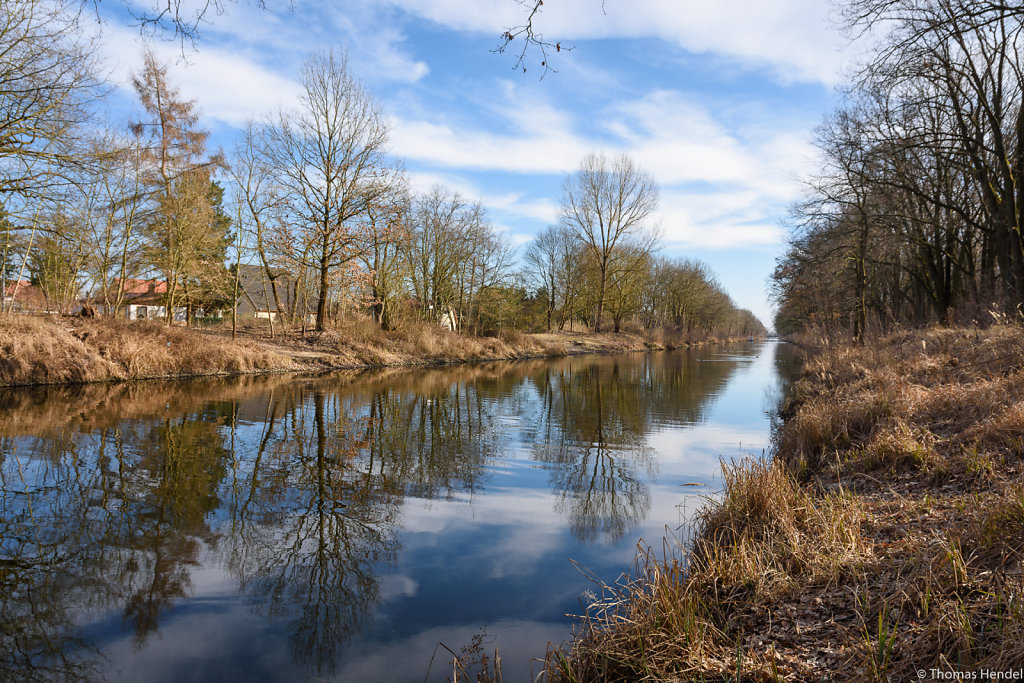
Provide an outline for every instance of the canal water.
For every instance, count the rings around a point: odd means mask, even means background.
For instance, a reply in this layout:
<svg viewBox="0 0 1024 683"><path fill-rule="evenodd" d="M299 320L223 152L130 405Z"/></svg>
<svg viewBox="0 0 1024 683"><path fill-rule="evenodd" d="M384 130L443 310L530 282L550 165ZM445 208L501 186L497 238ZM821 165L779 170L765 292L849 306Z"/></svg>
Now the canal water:
<svg viewBox="0 0 1024 683"><path fill-rule="evenodd" d="M761 456L769 444L773 415L796 360L787 344L767 342L681 351L468 365L430 370L382 370L311 377L271 377L0 391L0 680L49 679L149 681L443 680L451 671L446 647L458 652L480 634L483 648L501 655L505 681L530 680L548 643L567 640L584 592L597 588L573 563L609 583L629 568L638 543L685 538L689 517L717 487L721 460Z"/></svg>

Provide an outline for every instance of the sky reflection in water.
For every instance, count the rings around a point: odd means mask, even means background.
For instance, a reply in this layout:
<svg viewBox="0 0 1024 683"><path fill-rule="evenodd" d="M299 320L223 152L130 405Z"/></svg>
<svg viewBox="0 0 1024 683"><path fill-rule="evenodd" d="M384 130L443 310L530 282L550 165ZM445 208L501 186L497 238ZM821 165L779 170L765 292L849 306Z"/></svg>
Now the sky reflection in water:
<svg viewBox="0 0 1024 683"><path fill-rule="evenodd" d="M545 644L569 636L567 613L579 611L579 594L590 587L570 558L609 582L628 567L639 538L659 545L666 532L685 537L684 521L710 489L681 486L694 481L714 486L721 459L761 454L768 444L771 418L782 387L794 369L791 350L782 344L752 344L722 349L469 365L447 369L374 371L313 378L276 377L0 392L0 675L0 679L61 678L112 680L422 680L439 641L457 651L484 627L501 654L507 680L525 679L532 657L542 657ZM444 679L442 650L432 672Z"/></svg>

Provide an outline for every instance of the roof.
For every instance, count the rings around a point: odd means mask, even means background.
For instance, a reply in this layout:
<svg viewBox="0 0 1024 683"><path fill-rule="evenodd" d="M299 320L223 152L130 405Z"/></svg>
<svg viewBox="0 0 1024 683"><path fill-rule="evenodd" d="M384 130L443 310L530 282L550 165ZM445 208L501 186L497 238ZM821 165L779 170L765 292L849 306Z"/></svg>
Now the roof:
<svg viewBox="0 0 1024 683"><path fill-rule="evenodd" d="M45 294L37 287L31 284L29 281L22 280L20 281L7 281L3 295L3 299L9 302L10 298L14 296L14 303L17 308L23 307L45 309L47 306L47 300Z"/></svg>
<svg viewBox="0 0 1024 683"><path fill-rule="evenodd" d="M32 286L30 282L26 280L20 280L18 281L7 281L4 296L12 296L17 288L19 293Z"/></svg>
<svg viewBox="0 0 1024 683"><path fill-rule="evenodd" d="M157 305L161 306L166 303L166 299L164 295L156 293L145 293L141 294L137 294L125 297L124 305Z"/></svg>
<svg viewBox="0 0 1024 683"><path fill-rule="evenodd" d="M142 279L126 278L124 281L124 293L127 295L139 295L152 293L159 294L167 294L167 282L155 279L146 280ZM116 291L119 282L119 278L115 278L112 283L112 288Z"/></svg>
<svg viewBox="0 0 1024 683"><path fill-rule="evenodd" d="M259 265L241 264L239 268L239 283L242 293L240 297L243 303L251 306L254 310L265 311L276 311L269 281L266 277L263 267ZM278 297L283 307L290 308L292 295L291 285L294 280L288 272L282 269L272 268L270 270L277 284Z"/></svg>

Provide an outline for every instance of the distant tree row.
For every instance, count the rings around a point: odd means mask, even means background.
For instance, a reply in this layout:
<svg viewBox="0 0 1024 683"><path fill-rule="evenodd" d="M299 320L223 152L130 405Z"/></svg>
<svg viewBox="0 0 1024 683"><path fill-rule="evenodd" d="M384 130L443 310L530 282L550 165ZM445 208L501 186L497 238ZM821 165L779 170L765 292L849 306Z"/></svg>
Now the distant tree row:
<svg viewBox="0 0 1024 683"><path fill-rule="evenodd" d="M946 0L849 0L842 11L847 26L853 33L880 36L880 44L851 85L844 105L820 126L817 142L824 160L822 171L810 181L808 199L794 207L795 232L772 277L778 304L777 329L787 331L815 326L860 337L869 326L980 321L1019 313L1024 296L1024 74L1020 45L1024 35L1024 9L1011 3Z"/></svg>
<svg viewBox="0 0 1024 683"><path fill-rule="evenodd" d="M568 227L561 225L548 227L528 245L524 258L525 275L536 293L536 304L531 322L534 329L561 330L582 326L599 329L598 309L607 317L617 333L625 322L646 329L665 328L679 331L689 338L760 335L765 332L763 325L750 311L737 308L706 265L696 261L665 258L639 248L636 244L624 245L613 251L605 264L605 295L601 301L601 265L592 248Z"/></svg>
<svg viewBox="0 0 1024 683"><path fill-rule="evenodd" d="M511 242L489 220L483 207L440 185L422 194L411 193L400 162L387 152L388 128L381 106L351 72L344 52L332 51L310 57L301 71L299 101L245 127L231 153L210 152L195 106L170 84L165 67L149 52L133 82L140 106L134 120L103 127L98 113L106 91L94 64L95 45L82 37L71 5L38 0L13 0L0 6L0 243L0 284L6 308L12 308L25 281L44 295L49 309L68 313L86 303L105 315L117 315L142 283L157 283L168 323L183 308L190 323L195 311L222 312L234 309L241 296L242 266L261 270L269 324L325 326L349 314L368 314L386 330L409 318L431 320L474 335L506 328L572 328L673 327L689 335L756 334L764 330L750 312L738 311L705 266L685 261L671 262L657 257L658 234L650 224L659 197L655 180L626 157L588 156L564 185L560 221L531 242L520 265Z"/></svg>

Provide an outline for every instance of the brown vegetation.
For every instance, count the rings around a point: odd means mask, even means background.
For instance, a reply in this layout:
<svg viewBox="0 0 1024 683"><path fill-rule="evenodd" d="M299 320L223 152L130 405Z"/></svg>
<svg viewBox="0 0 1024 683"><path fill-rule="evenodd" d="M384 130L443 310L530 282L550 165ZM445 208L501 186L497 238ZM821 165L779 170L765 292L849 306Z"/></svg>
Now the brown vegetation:
<svg viewBox="0 0 1024 683"><path fill-rule="evenodd" d="M570 650L549 651L547 668L554 680L917 680L919 670L965 671L1018 669L1024 666L1024 496L1021 492L1021 457L1024 453L1024 330L999 326L986 331L950 329L898 333L864 346L821 347L790 394L774 460L726 467L723 495L697 515L694 547L683 557L658 558L644 549L630 578L605 589L579 622L580 630Z"/></svg>
<svg viewBox="0 0 1024 683"><path fill-rule="evenodd" d="M52 433L64 431L91 432L116 426L123 421L145 417L167 419L178 416L199 405L215 402L247 402L300 384L305 387L336 391L343 386L348 393L368 401L386 389L429 395L447 390L453 383L500 382L509 374L528 375L551 366L552 360L538 359L515 364L500 362L469 363L455 366L363 368L298 377L282 374L237 376L229 379L222 377L201 377L175 382L103 382L25 387L0 392L0 437Z"/></svg>
<svg viewBox="0 0 1024 683"><path fill-rule="evenodd" d="M249 328L245 334L246 338L256 339L302 361L319 363L323 368L348 368L380 366L445 364L472 361L552 357L590 353L614 353L672 349L724 341L714 337L695 338L688 334L660 329L614 333L566 332L529 333L510 329L500 330L496 336L479 336L455 332L429 322L409 320L396 329L384 330L367 318L353 317L322 333L312 332L304 334L293 331L270 338L265 327Z"/></svg>
<svg viewBox="0 0 1024 683"><path fill-rule="evenodd" d="M294 366L287 357L251 342L238 342L152 322L62 318L54 319L7 315L0 326L0 385L58 384L163 377L177 377L216 374L237 374L286 369Z"/></svg>
<svg viewBox="0 0 1024 683"><path fill-rule="evenodd" d="M0 327L0 386L62 384L118 380L245 374L281 371L314 371L389 366L431 365L490 360L504 360L572 355L581 353L643 351L685 346L685 339L660 332L648 334L622 334L560 333L531 334L508 330L495 337L478 337L456 333L430 323L409 321L397 330L383 331L371 320L356 317L322 333L285 332L271 337L260 326L243 329L239 339L232 341L224 329L195 330L153 322L98 319L33 317L8 315Z"/></svg>

